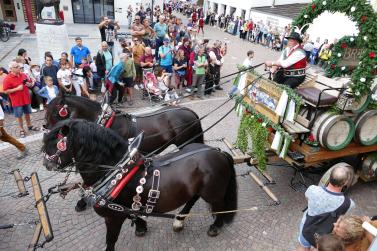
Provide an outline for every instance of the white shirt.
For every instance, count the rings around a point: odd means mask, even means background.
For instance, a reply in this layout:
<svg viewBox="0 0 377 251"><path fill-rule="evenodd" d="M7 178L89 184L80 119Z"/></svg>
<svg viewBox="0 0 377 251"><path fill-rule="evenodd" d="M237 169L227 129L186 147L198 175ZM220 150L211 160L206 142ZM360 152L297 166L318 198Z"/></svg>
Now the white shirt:
<svg viewBox="0 0 377 251"><path fill-rule="evenodd" d="M52 99L56 97L56 95L55 91L54 86L48 87L50 86L46 86L46 88L48 92L48 96Z"/></svg>
<svg viewBox="0 0 377 251"><path fill-rule="evenodd" d="M78 74L72 76L72 82L74 82L76 84L83 85L84 83L84 79L83 72L81 68L78 69L73 73ZM79 75L80 76L76 76L78 75Z"/></svg>
<svg viewBox="0 0 377 251"><path fill-rule="evenodd" d="M66 86L70 85L71 84L71 80L70 79L71 73L69 69L63 69L65 70L60 69L57 73L57 78L60 79L61 79L63 85Z"/></svg>
<svg viewBox="0 0 377 251"><path fill-rule="evenodd" d="M242 66L247 67L247 68L252 67L252 58L251 60L248 56L243 62Z"/></svg>
<svg viewBox="0 0 377 251"><path fill-rule="evenodd" d="M223 61L223 57L221 60L217 60L216 54L212 51L210 51L209 54L209 56L211 60L211 62L213 62L217 65L222 65Z"/></svg>
<svg viewBox="0 0 377 251"><path fill-rule="evenodd" d="M93 61L90 65L90 67L93 73L97 72L97 67L95 63Z"/></svg>
<svg viewBox="0 0 377 251"><path fill-rule="evenodd" d="M311 52L313 50L314 46L314 44L313 44L309 42L307 43L303 46L303 49L306 51L310 51Z"/></svg>
<svg viewBox="0 0 377 251"><path fill-rule="evenodd" d="M283 68L287 68L292 65L296 63L306 57L306 55L304 51L302 50L296 50L290 55L289 55L290 51L294 50L296 47L296 46L292 48L292 49L288 47L284 49L278 61L281 65ZM290 56L285 59L284 58L284 54L288 55Z"/></svg>

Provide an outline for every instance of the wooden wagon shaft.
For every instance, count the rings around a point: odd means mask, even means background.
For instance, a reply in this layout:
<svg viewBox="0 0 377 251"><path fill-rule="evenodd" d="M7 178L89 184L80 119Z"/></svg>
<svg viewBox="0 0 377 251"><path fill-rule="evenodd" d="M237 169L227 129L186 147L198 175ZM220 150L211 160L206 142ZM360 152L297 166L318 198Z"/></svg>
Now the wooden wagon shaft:
<svg viewBox="0 0 377 251"><path fill-rule="evenodd" d="M18 189L20 193L19 194L20 197L25 196L29 194L25 187L24 180L22 177L20 172L19 169L17 169L13 171L13 173Z"/></svg>
<svg viewBox="0 0 377 251"><path fill-rule="evenodd" d="M34 193L34 195L36 203L37 210L39 215L40 221L45 238L47 242L49 242L54 238L52 230L48 213L43 196L43 193L40 185L38 176L36 172L33 172L31 176L31 181Z"/></svg>
<svg viewBox="0 0 377 251"><path fill-rule="evenodd" d="M265 185L263 183L254 173L250 172L249 173L249 174L254 181L263 189L270 198L278 204L282 203L280 201L270 189Z"/></svg>
<svg viewBox="0 0 377 251"><path fill-rule="evenodd" d="M36 245L37 245L41 234L42 228L42 224L40 223L39 222L36 226L32 239L28 247L27 251L32 251L36 250Z"/></svg>

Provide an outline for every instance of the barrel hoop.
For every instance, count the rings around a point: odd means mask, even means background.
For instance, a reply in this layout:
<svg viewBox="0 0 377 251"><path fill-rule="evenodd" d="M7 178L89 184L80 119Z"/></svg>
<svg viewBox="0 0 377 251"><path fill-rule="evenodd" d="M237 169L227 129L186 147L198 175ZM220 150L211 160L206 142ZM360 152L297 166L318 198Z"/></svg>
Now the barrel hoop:
<svg viewBox="0 0 377 251"><path fill-rule="evenodd" d="M319 123L317 127L316 126L317 131L316 131L314 136L317 141L320 141L320 130L324 124L329 118L330 116L331 118L331 114L329 113L325 113L321 114L318 118L319 119L318 122ZM314 130L313 131L314 133Z"/></svg>
<svg viewBox="0 0 377 251"><path fill-rule="evenodd" d="M368 96L365 102L359 109L355 110L352 110L351 109L352 113L356 114L364 111L368 106L371 101L371 95L368 94Z"/></svg>

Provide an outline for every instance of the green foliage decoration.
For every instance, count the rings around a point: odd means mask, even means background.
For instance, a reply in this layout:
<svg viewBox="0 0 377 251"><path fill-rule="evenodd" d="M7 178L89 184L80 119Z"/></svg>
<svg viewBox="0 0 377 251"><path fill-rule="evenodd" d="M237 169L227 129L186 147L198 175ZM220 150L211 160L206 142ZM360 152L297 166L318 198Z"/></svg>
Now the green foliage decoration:
<svg viewBox="0 0 377 251"><path fill-rule="evenodd" d="M302 33L306 30L313 21L316 18L325 11L328 11L332 13L338 12L345 13L350 19L356 23L359 33L356 39L356 44L359 45L362 50L359 60L359 65L353 70L351 78L352 82L350 87L356 98L360 98L362 96L370 93L370 88L373 81L377 74L377 15L368 1L356 0L358 1L348 0L314 0L313 2L303 9L299 15L294 21L292 25L300 28ZM330 61L334 62L332 67L334 71L327 72L330 75L341 75L340 71L342 66L338 66L334 57L338 57L338 52L332 53ZM334 47L338 51L342 48L342 43L347 43L347 36Z"/></svg>

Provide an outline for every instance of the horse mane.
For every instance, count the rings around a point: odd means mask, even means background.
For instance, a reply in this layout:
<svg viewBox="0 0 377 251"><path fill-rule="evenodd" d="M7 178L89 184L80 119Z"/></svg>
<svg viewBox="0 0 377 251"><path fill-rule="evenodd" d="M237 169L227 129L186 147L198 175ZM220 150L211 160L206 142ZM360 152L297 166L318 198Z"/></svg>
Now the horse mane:
<svg viewBox="0 0 377 251"><path fill-rule="evenodd" d="M100 126L95 123L80 119L70 119L58 122L54 128L44 137L44 142L55 139L61 128L65 126L69 126L69 132L67 136L67 145L68 149L73 149L76 155L76 159L82 162L88 162L100 164L115 164L126 152L128 148L128 142L126 141L114 131Z"/></svg>
<svg viewBox="0 0 377 251"><path fill-rule="evenodd" d="M101 110L101 104L95 101L90 100L90 99L78 96L65 94L63 95L59 95L52 100L48 106L48 108L56 106L56 105L65 104L65 101L72 102L79 104L83 104L82 105L94 110L97 111ZM50 110L52 109L47 109Z"/></svg>

